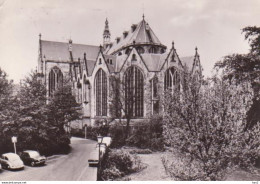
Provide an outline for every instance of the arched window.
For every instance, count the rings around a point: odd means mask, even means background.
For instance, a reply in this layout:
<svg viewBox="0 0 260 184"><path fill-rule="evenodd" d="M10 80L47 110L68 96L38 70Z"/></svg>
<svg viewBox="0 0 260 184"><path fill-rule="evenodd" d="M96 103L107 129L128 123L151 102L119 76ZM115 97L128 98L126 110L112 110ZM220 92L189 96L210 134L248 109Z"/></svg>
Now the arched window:
<svg viewBox="0 0 260 184"><path fill-rule="evenodd" d="M200 75L198 71L197 71L193 74L193 78L194 78L196 82L200 82Z"/></svg>
<svg viewBox="0 0 260 184"><path fill-rule="evenodd" d="M77 85L77 94L78 92L77 97L77 101L78 103L82 103L82 84L81 84L79 79L78 78Z"/></svg>
<svg viewBox="0 0 260 184"><path fill-rule="evenodd" d="M143 108L144 100L144 78L142 72L135 66L130 66L125 73L124 79L125 91L125 100L126 116L135 117L143 117L144 112Z"/></svg>
<svg viewBox="0 0 260 184"><path fill-rule="evenodd" d="M160 52L161 52L161 54L165 53L165 49L162 48Z"/></svg>
<svg viewBox="0 0 260 184"><path fill-rule="evenodd" d="M101 69L100 68L96 74L95 79L95 89L96 107L96 115L99 116L107 116L107 81L106 73Z"/></svg>
<svg viewBox="0 0 260 184"><path fill-rule="evenodd" d="M157 49L155 47L151 47L149 50L149 53L157 53Z"/></svg>
<svg viewBox="0 0 260 184"><path fill-rule="evenodd" d="M54 91L58 89L60 87L62 87L63 83L63 75L61 71L58 67L53 67L49 73L49 96L53 96Z"/></svg>
<svg viewBox="0 0 260 184"><path fill-rule="evenodd" d="M157 114L159 111L159 105L158 90L158 77L156 76L151 80L152 98L152 114Z"/></svg>
<svg viewBox="0 0 260 184"><path fill-rule="evenodd" d="M144 52L144 48L142 47L138 47L137 49L138 53L143 54Z"/></svg>
<svg viewBox="0 0 260 184"><path fill-rule="evenodd" d="M84 75L83 82L83 102L85 103L89 102L89 82L86 78L86 75Z"/></svg>
<svg viewBox="0 0 260 184"><path fill-rule="evenodd" d="M135 61L138 60L136 58L136 54L133 54L132 57L133 58L130 60Z"/></svg>
<svg viewBox="0 0 260 184"><path fill-rule="evenodd" d="M130 47L129 49L128 47L125 51L125 54L128 55L131 51Z"/></svg>
<svg viewBox="0 0 260 184"><path fill-rule="evenodd" d="M175 69L177 68L172 67L168 69L167 70L165 74L164 83L165 90L168 89L172 89L172 90L177 87L177 89L181 90L180 89L180 79L179 72Z"/></svg>

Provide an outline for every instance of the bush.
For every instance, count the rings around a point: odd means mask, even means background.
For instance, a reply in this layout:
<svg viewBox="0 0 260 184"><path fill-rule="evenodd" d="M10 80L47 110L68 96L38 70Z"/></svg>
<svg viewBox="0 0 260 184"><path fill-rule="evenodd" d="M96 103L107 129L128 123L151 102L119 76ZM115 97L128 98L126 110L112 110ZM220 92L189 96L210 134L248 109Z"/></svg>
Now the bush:
<svg viewBox="0 0 260 184"><path fill-rule="evenodd" d="M131 146L135 146L143 149L148 148L154 151L160 151L164 150L164 146L163 129L163 121L162 117L158 115L154 115L146 122L141 123L137 126L135 126L131 136L126 140L127 145Z"/></svg>
<svg viewBox="0 0 260 184"><path fill-rule="evenodd" d="M149 149L133 149L128 152L131 154L150 154L153 152Z"/></svg>
<svg viewBox="0 0 260 184"><path fill-rule="evenodd" d="M101 176L103 180L114 180L116 179L137 171L141 169L142 168L140 158L135 155L131 155L131 154L125 151L119 150L108 150L104 157L103 158L101 165Z"/></svg>
<svg viewBox="0 0 260 184"><path fill-rule="evenodd" d="M110 135L112 139L111 148L119 148L125 145L126 141L125 143L124 130L122 126L112 125L111 127L110 125L109 131L109 135Z"/></svg>

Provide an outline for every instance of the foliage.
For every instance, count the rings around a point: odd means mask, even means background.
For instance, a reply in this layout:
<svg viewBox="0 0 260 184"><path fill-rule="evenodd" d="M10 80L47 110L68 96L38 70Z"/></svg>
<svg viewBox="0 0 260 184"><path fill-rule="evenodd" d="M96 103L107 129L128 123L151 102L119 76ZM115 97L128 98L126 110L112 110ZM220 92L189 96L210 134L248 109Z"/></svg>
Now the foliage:
<svg viewBox="0 0 260 184"><path fill-rule="evenodd" d="M81 115L80 111L80 107L78 103L76 101L71 91L71 87L67 85L64 85L64 86L55 91L54 95L50 100L47 106L48 110L48 121L50 122L57 127L62 131L64 130L64 126L74 120L78 119Z"/></svg>
<svg viewBox="0 0 260 184"><path fill-rule="evenodd" d="M130 132L130 122L134 117L134 106L136 99L136 93L137 93L134 87L127 89L127 86L124 80L121 79L120 76L111 76L110 79L110 100L110 104L109 108L112 120L112 121L116 119L118 120L118 124L123 127L124 133L124 137L125 141L128 137ZM130 75L134 75L132 71ZM124 119L127 121L122 121L122 119ZM128 95L124 95L126 94L126 91Z"/></svg>
<svg viewBox="0 0 260 184"><path fill-rule="evenodd" d="M247 27L246 27L242 29L243 33L245 33L245 39L248 39L250 43L251 51L251 53L255 53L259 55L260 55L260 27L253 26L249 26Z"/></svg>
<svg viewBox="0 0 260 184"><path fill-rule="evenodd" d="M260 70L260 28L255 26L253 27L246 27L242 30L245 34L245 39L248 39L250 44L251 49L250 53L246 54L234 54L225 56L223 60L216 63L215 66L216 69L222 69L224 74L224 80L234 81L237 83L247 82L251 84L254 91L254 95L253 102L250 108L247 113L247 128L251 128L260 121L260 114L258 113L260 108L260 74L259 76Z"/></svg>
<svg viewBox="0 0 260 184"><path fill-rule="evenodd" d="M9 127L14 124L13 120L16 116L16 107L15 103L16 99L14 95L13 90L14 87L12 81L7 80L7 74L0 68L0 118L0 152L4 152L4 151L12 148L11 139L11 135L13 131L13 127Z"/></svg>
<svg viewBox="0 0 260 184"><path fill-rule="evenodd" d="M159 115L155 115L151 117L145 122L139 123L138 125L134 126L134 130L132 131L131 135L126 141L127 145L139 147L137 148L148 148L155 151L160 151L164 150L164 146L163 129L163 120L161 116Z"/></svg>
<svg viewBox="0 0 260 184"><path fill-rule="evenodd" d="M56 152L57 150L55 148L68 150L70 142L70 138L69 134L65 132L65 128L66 126L70 126L70 122L79 118L81 114L80 111L80 107L79 105L72 94L70 86L64 84L63 87L58 88L50 99L47 105L47 123L51 133L48 137L49 141L55 144L50 145Z"/></svg>
<svg viewBox="0 0 260 184"><path fill-rule="evenodd" d="M125 137L121 135L124 135L125 131L123 127L121 126L115 125L111 125L109 128L109 135L111 136L112 140L111 147L114 148L119 148L125 145L126 143Z"/></svg>
<svg viewBox="0 0 260 184"><path fill-rule="evenodd" d="M188 179L197 180L217 180L221 178L227 167L234 165L238 165L242 167L247 167L253 164L258 153L259 155L260 126L256 125L251 129L246 130L246 113L252 103L253 93L252 89L248 83L240 83L239 85L222 79L215 76L210 80L206 81L207 85L202 86L190 76L187 76L186 87L182 94L177 90L172 93L165 92L164 107L165 111L164 122L164 135L167 143L177 150L184 154L185 158L188 159L187 163L195 165L194 169L199 168L199 172L192 172L197 174L191 178L187 178L188 175L182 172L174 173L182 180ZM171 172L175 171L171 168Z"/></svg>
<svg viewBox="0 0 260 184"><path fill-rule="evenodd" d="M0 128L1 152L13 151L13 146L11 142L11 136L18 136L17 148L18 152L27 149L39 150L42 154L50 155L48 154L58 153L69 150L70 139L69 135L64 131L64 124L78 117L77 109L73 109L75 104L73 100L75 99L66 88L60 88L51 100L50 98L49 104L46 104L47 100L46 95L46 89L36 72L32 71L20 84L20 88L16 95L11 96L11 102L9 105L5 104L6 112L8 112L8 118L1 122ZM12 94L11 88L9 88L9 93Z"/></svg>
<svg viewBox="0 0 260 184"><path fill-rule="evenodd" d="M128 152L131 154L150 154L153 152L149 149L133 149Z"/></svg>
<svg viewBox="0 0 260 184"><path fill-rule="evenodd" d="M108 151L104 157L101 166L101 175L103 180L114 180L117 178L122 177L129 174L137 171L141 169L142 167L141 163L140 158L135 155L132 155L125 151L119 150L108 150Z"/></svg>

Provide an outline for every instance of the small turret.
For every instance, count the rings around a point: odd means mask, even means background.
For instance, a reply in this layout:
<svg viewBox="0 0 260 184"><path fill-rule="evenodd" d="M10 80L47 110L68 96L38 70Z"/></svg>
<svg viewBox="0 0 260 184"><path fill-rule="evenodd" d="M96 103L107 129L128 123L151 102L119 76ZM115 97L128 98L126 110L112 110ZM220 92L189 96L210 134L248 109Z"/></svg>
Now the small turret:
<svg viewBox="0 0 260 184"><path fill-rule="evenodd" d="M108 21L106 18L105 24L105 28L103 34L103 47L106 49L110 44L110 37L111 35L109 29Z"/></svg>

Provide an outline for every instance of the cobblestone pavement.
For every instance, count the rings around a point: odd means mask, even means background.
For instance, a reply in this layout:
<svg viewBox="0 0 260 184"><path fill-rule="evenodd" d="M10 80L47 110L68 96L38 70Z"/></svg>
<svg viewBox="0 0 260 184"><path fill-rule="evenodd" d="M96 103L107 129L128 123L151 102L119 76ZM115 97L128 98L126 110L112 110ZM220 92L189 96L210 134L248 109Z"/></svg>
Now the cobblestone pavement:
<svg viewBox="0 0 260 184"><path fill-rule="evenodd" d="M88 166L88 159L97 159L97 155L98 153L96 147L96 142L91 140L87 140L79 138L72 138L71 143L72 151L67 155L63 155L53 156L47 160L46 165L42 166L31 167L29 166L25 166L24 170L15 171L3 170L0 173L0 181L53 181L57 180L62 181L95 181L97 173L97 168L91 167Z"/></svg>

